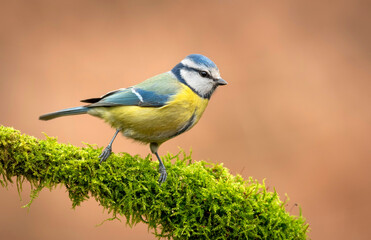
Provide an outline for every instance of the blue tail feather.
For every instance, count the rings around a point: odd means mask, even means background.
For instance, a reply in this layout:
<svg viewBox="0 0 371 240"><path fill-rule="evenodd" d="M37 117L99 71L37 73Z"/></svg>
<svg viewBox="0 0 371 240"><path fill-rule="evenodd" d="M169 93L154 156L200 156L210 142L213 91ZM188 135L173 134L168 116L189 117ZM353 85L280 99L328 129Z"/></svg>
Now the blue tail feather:
<svg viewBox="0 0 371 240"><path fill-rule="evenodd" d="M73 107L75 108L70 108L61 110L56 112L45 114L39 117L40 120L49 120L60 117L64 116L75 115L83 114L87 113L87 112L89 108L85 107Z"/></svg>

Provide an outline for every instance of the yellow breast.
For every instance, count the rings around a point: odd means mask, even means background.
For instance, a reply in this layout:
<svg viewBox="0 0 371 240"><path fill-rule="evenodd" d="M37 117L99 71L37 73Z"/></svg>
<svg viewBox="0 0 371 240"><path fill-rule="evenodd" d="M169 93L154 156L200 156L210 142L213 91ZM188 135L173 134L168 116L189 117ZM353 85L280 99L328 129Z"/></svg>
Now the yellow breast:
<svg viewBox="0 0 371 240"><path fill-rule="evenodd" d="M188 87L183 85L181 90L178 94L173 96L165 106L157 108L153 107L128 106L106 107L99 107L89 110L89 114L103 118L106 122L110 123L113 128L121 128L122 133L127 137L146 143L154 142L161 143L193 127L200 119L208 103L208 99L203 99L196 94Z"/></svg>

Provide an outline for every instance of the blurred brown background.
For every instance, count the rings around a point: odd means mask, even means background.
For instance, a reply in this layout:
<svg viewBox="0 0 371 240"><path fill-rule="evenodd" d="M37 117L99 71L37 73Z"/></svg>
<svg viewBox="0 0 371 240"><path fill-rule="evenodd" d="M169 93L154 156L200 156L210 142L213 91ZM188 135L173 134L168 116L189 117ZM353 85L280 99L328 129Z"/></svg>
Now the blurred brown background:
<svg viewBox="0 0 371 240"><path fill-rule="evenodd" d="M270 190L276 189L283 200L286 192L291 199L287 208L296 216L300 210L294 204L299 204L311 228L310 237L314 239L369 239L371 183L369 174L371 153L370 142L371 119L370 102L370 78L371 42L370 7L367 1L275 1L91 1L0 1L0 124L13 127L38 138L44 138L42 132L58 137L60 142L83 146L82 142L105 146L115 132L100 120L89 116L69 117L47 122L38 121L38 116L47 112L80 105L79 100L99 96L111 90L136 84L152 76L169 70L189 53L200 53L206 55L218 65L222 75L230 84L217 90L199 124L190 131L166 143L160 148L161 154L178 152L178 146L188 151L192 147L194 159L222 163L234 174L240 174L245 178L251 176L261 181L265 178ZM125 220L105 223L102 227L94 227L109 216L92 198L74 211L63 187L42 192L29 211L19 208L27 202L29 189L26 184L21 203L15 186L0 189L0 239L154 239L143 223L131 229L125 225ZM150 149L119 136L113 147L115 152L124 151L146 157Z"/></svg>

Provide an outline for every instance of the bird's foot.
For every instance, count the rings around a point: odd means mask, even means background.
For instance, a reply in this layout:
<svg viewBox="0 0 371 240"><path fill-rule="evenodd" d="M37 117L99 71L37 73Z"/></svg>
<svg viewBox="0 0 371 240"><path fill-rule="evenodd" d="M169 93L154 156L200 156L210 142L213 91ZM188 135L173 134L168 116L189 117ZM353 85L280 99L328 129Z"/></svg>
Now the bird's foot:
<svg viewBox="0 0 371 240"><path fill-rule="evenodd" d="M110 155L112 152L112 148L109 144L102 152L99 156L100 160L100 164L101 163L104 161L106 161L106 160Z"/></svg>
<svg viewBox="0 0 371 240"><path fill-rule="evenodd" d="M159 170L160 176L158 181L160 184L160 185L164 182L165 182L167 178L167 174L165 166L162 164L159 165Z"/></svg>

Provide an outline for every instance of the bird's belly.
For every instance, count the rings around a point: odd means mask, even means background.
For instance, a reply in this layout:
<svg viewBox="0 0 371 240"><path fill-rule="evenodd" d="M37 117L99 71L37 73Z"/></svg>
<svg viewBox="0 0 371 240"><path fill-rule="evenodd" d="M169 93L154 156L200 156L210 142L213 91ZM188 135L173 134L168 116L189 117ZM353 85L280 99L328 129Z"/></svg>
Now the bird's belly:
<svg viewBox="0 0 371 240"><path fill-rule="evenodd" d="M161 143L179 134L180 133L188 130L196 124L207 106L208 100L199 97L192 92L193 96L186 92L184 94L180 94L166 105L158 108L154 107L127 106L107 107L99 107L89 110L89 114L102 118L109 123L115 128L120 128L123 135L129 138L146 143L154 142Z"/></svg>

